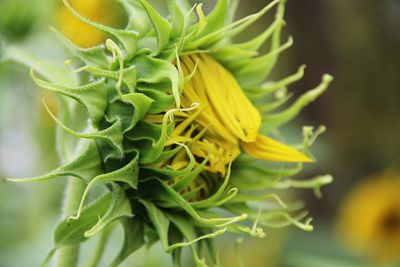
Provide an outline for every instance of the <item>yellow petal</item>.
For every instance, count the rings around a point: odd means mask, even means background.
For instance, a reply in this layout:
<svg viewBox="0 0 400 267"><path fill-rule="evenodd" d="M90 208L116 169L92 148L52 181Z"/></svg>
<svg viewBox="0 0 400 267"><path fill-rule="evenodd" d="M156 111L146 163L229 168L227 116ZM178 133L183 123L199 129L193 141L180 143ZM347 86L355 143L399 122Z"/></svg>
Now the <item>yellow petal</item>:
<svg viewBox="0 0 400 267"><path fill-rule="evenodd" d="M245 152L246 152L251 156L257 159L274 161L279 162L313 162L313 160L300 151L296 150L289 146L276 141L266 136L260 134L257 138L255 142L246 143L242 141L242 146Z"/></svg>
<svg viewBox="0 0 400 267"><path fill-rule="evenodd" d="M211 125L209 133L217 137L223 138L232 143L237 143L238 139L247 142L255 141L257 137L261 123L261 117L259 112L252 104L242 90L232 74L211 57L205 54L199 54L182 57L181 59L183 72L187 77L196 69L192 78L188 81L185 84L182 96L182 106L189 106L193 103L199 103L205 110L196 118L197 122L204 126Z"/></svg>

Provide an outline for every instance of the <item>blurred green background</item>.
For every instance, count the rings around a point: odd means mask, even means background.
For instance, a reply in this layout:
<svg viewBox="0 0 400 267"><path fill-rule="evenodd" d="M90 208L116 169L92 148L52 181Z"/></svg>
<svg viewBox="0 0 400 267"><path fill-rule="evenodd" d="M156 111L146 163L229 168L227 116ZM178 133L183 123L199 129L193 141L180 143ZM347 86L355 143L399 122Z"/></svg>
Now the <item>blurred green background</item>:
<svg viewBox="0 0 400 267"><path fill-rule="evenodd" d="M313 148L313 152L319 160L317 164L307 167L304 176L329 173L335 177L335 183L323 189L324 199L316 199L311 192L292 192L305 198L314 220L315 232L306 233L293 227L269 231L264 241L246 239L240 244L234 236L218 240L223 266L253 266L310 267L383 266L387 262L379 262L347 245L340 232L336 230L337 218L341 210L344 196L356 188L362 179L399 169L400 151L400 0L301 0L288 0L287 6L285 35L294 37L294 45L282 57L271 79L278 79L294 72L302 63L307 65L305 78L290 88L297 95L317 85L323 73L330 73L335 77L335 81L327 93L306 109L296 121L283 130L290 135L300 135L302 125L327 125L328 132L321 136ZM0 67L0 177L27 177L42 173L57 165L54 137L54 124L44 111L40 102L43 97L51 97L33 85L25 68L3 63ZM33 184L0 184L0 267L25 267L38 266L52 245L52 232L57 222L65 180ZM34 53L41 58L61 64L68 56L61 44L50 32L46 25L57 25L61 0L0 0L0 38ZM141 250L130 258L126 266L165 266L169 259L157 246L148 251ZM269 2L264 0L241 0L238 17L257 11ZM388 236L400 236L400 210L396 208L394 226ZM267 26L273 17L271 13L257 23L249 33L260 31ZM118 248L119 232L114 236L115 241L109 250L110 255ZM375 197L372 190L370 199L365 200L365 211L370 207L369 202ZM204 1L206 10L212 9L214 1ZM388 239L400 255L400 246ZM123 22L123 13L115 19ZM373 224L366 215L365 224ZM348 221L349 227L360 226ZM393 258L389 266L396 266ZM157 5L162 1L151 1ZM85 247L90 250L90 242Z"/></svg>

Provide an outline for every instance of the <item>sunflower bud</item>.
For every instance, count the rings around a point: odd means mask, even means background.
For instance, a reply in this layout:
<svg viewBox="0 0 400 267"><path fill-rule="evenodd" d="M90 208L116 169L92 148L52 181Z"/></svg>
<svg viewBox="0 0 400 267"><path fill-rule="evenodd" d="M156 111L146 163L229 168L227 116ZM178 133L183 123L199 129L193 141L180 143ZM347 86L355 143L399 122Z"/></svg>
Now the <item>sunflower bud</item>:
<svg viewBox="0 0 400 267"><path fill-rule="evenodd" d="M114 221L121 221L125 232L125 242L110 266L117 266L133 252L157 238L167 253L171 253L175 266L179 266L182 247L190 247L196 266L213 266L218 264L217 255L210 244L213 238L229 232L264 238L263 227L279 227L291 224L308 231L312 230L311 219L302 208L284 203L273 189L309 188L318 193L321 186L331 182L329 175L307 180L296 180L289 177L300 173L303 162L313 162L309 147L319 133L308 127L304 134L304 144L296 147L276 141L270 136L300 112L301 108L313 101L324 92L333 78L326 74L321 84L303 95L287 107L283 106L288 97L284 96L276 97L276 93L302 77L304 66L296 74L275 82L265 82L281 53L291 45L292 41L281 42L284 11L284 0L274 0L257 13L236 21L232 19L231 0L220 0L209 15L204 15L201 3L192 7L182 0L168 2L170 16L164 17L145 0L135 1L120 1L129 17L129 22L125 29L117 29L94 22L77 11L74 6L65 0L65 12L108 37L104 45L82 48L55 30L74 56L79 67L69 74L78 79L61 79L33 67L31 77L40 86L62 96L61 116L57 116L47 109L61 130L79 141L74 143L66 134L59 139L66 164L41 177L13 181L38 181L63 176L72 176L87 182L76 213L61 222L55 232L55 249L75 245L103 231ZM273 24L254 38L242 43L235 42L235 36L247 29L251 24L275 8L276 12ZM107 193L88 204L89 193L95 184L103 184ZM76 120L81 111L86 111L85 130L78 130ZM270 43L270 51L261 55L258 50L265 43Z"/></svg>

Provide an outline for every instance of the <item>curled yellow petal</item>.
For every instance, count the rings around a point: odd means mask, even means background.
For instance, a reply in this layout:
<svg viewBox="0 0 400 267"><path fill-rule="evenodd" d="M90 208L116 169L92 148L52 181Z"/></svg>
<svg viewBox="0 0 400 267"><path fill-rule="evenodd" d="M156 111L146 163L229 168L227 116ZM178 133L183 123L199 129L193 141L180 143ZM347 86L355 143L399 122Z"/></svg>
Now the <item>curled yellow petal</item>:
<svg viewBox="0 0 400 267"><path fill-rule="evenodd" d="M180 58L182 70L185 76L191 78L186 80L182 94L182 106L189 106L197 102L201 108L197 112L189 115L189 119L177 126L174 136L181 136L191 123L199 124L199 130L207 128L203 138L192 142L190 146L192 153L199 158L209 158L208 170L224 174L228 163L240 154L240 143L246 152L254 158L282 162L312 162L312 160L303 153L260 134L261 120L260 113L246 96L234 76L219 63L207 54L195 54Z"/></svg>
<svg viewBox="0 0 400 267"><path fill-rule="evenodd" d="M242 142L242 148L251 156L255 158L263 160L267 160L279 162L313 162L313 160L300 151L296 150L289 146L281 143L266 136L259 134L255 142L250 142L248 143Z"/></svg>
<svg viewBox="0 0 400 267"><path fill-rule="evenodd" d="M189 75L196 67L196 63L198 64L197 69L192 78L185 83L182 98L182 102L183 106L190 105L195 102L200 104L205 110L198 116L197 121L204 126L212 125L208 133L221 138L236 144L238 139L247 142L251 142L256 140L261 124L261 117L259 112L248 99L231 73L215 60L211 57L205 54L196 54L181 58L182 66L185 75Z"/></svg>

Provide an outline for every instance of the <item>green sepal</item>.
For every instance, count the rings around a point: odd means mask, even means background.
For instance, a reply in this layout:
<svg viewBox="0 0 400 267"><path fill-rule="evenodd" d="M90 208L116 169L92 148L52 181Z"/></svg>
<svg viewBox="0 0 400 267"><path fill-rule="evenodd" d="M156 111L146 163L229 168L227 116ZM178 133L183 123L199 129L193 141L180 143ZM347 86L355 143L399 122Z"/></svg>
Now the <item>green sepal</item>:
<svg viewBox="0 0 400 267"><path fill-rule="evenodd" d="M136 146L140 151L141 155L140 162L141 164L145 164L154 163L162 154L167 136L172 132L174 125L173 123L168 123L168 115L165 115L162 126L158 126L153 124L142 121L138 123L136 127L132 130L126 133L127 139L133 141Z"/></svg>
<svg viewBox="0 0 400 267"><path fill-rule="evenodd" d="M145 0L139 0L145 9L157 35L157 54L161 53L163 50L167 45L169 41L171 32L171 26L168 21L164 18Z"/></svg>
<svg viewBox="0 0 400 267"><path fill-rule="evenodd" d="M161 126L146 122L147 121L141 121L136 125L135 129L130 131L126 133L126 138L129 140L134 141L145 140L150 141L155 143L156 142L160 139L162 132L162 128Z"/></svg>
<svg viewBox="0 0 400 267"><path fill-rule="evenodd" d="M289 38L287 42L266 54L259 57L248 60L234 62L233 64L237 66L231 68L237 69L235 73L240 84L244 87L250 87L258 84L264 80L269 74L272 70L274 66L277 57L281 53L290 47L293 43L292 38Z"/></svg>
<svg viewBox="0 0 400 267"><path fill-rule="evenodd" d="M238 203L248 203L256 201L258 202L262 201L264 203L271 203L273 202L283 209L288 209L288 207L284 202L277 194L273 193L252 192L247 193L240 193L236 195L229 201L228 205Z"/></svg>
<svg viewBox="0 0 400 267"><path fill-rule="evenodd" d="M69 70L66 66L61 66L57 64L42 62L38 57L31 53L23 49L13 45L9 45L3 44L4 47L0 47L0 65L9 62L15 63L28 68L29 69L35 68L36 72L49 81L56 83L70 86L74 86L77 82L76 75Z"/></svg>
<svg viewBox="0 0 400 267"><path fill-rule="evenodd" d="M158 90L150 88L139 87L138 89L137 87L137 91L142 93L144 94L153 100L152 104L148 111L149 114L155 114L160 113L171 108L174 104L174 97L171 95L161 92Z"/></svg>
<svg viewBox="0 0 400 267"><path fill-rule="evenodd" d="M303 180L297 180L286 178L288 179L283 179L277 183L274 187L274 188L281 189L298 188L305 189L313 189L314 193L316 197L320 198L322 197L321 188L324 186L329 184L333 182L333 179L331 175L322 175L314 178Z"/></svg>
<svg viewBox="0 0 400 267"><path fill-rule="evenodd" d="M31 69L30 74L33 81L39 86L48 90L59 93L66 96L70 97L78 102L88 111L89 115L95 124L96 124L101 120L104 115L107 103L107 95L105 83L103 78L92 83L77 87L71 87L53 84L49 82L40 79L35 76L34 69Z"/></svg>
<svg viewBox="0 0 400 267"><path fill-rule="evenodd" d="M157 39L155 36L151 36L147 35L138 40L137 47L138 45L138 52L136 56L145 55L152 55L153 52L157 50Z"/></svg>
<svg viewBox="0 0 400 267"><path fill-rule="evenodd" d="M129 20L125 29L132 30L138 33L139 41L150 31L152 27L151 22L148 16L146 11L143 6L139 1L135 0L117 0L122 3L124 7L129 18Z"/></svg>
<svg viewBox="0 0 400 267"><path fill-rule="evenodd" d="M292 98L294 94L292 93L288 94L286 94L282 97L280 97L277 99L276 100L264 103L261 103L256 106L259 108L260 113L267 113L276 110L280 108L285 104ZM252 98L253 100L253 97L249 97Z"/></svg>
<svg viewBox="0 0 400 267"><path fill-rule="evenodd" d="M49 27L55 34L63 43L68 50L75 56L82 60L86 65L91 66L95 66L104 69L109 69L111 65L111 58L106 54L104 45L99 45L94 47L88 48L82 48L76 45L68 39L61 33L56 29L50 26Z"/></svg>
<svg viewBox="0 0 400 267"><path fill-rule="evenodd" d="M271 26L266 29L261 33L256 35L254 38L242 43L235 44L236 47L244 50L256 52L257 51L261 48L264 43L266 43L273 34L275 32L279 29L285 25L285 22L279 15L275 20L271 25Z"/></svg>
<svg viewBox="0 0 400 267"><path fill-rule="evenodd" d="M327 88L332 81L333 77L329 75L325 74L323 77L321 84L314 89L308 91L301 96L288 108L278 113L271 114L267 114L263 116L263 120L266 126L264 130L269 131L275 129L288 122L294 118L300 113L303 108L313 101L323 93Z"/></svg>
<svg viewBox="0 0 400 267"><path fill-rule="evenodd" d="M194 16L190 11L191 8L186 0L167 0L168 8L170 16L169 18L171 22L172 26L171 33L171 38L180 37L187 26L192 24L195 20Z"/></svg>
<svg viewBox="0 0 400 267"><path fill-rule="evenodd" d="M88 182L94 177L95 177L103 172L102 165L95 141L87 141L85 140L84 144L81 144L83 147L81 151L77 153L79 155L70 162L52 171L45 175L36 177L29 178L15 179L4 179L12 182L32 182L43 181L63 176L72 176L83 180Z"/></svg>
<svg viewBox="0 0 400 267"><path fill-rule="evenodd" d="M213 245L213 239L225 233L230 225L226 227L220 228L209 228L196 227L194 223L183 216L178 214L174 214L168 213L168 217L171 221L177 228L188 242L187 242L190 247L193 259L197 267L208 267L210 263L208 263L204 254L201 250L201 245L206 243L208 248L208 254L211 258L212 264L211 266L219 267L219 258Z"/></svg>
<svg viewBox="0 0 400 267"><path fill-rule="evenodd" d="M123 217L127 217L131 215L131 208L128 200L122 191L116 191L108 193L94 201L94 202L84 208L79 219L71 221L63 220L57 227L54 234L55 247L60 248L64 246L79 244L100 231L113 222Z"/></svg>
<svg viewBox="0 0 400 267"><path fill-rule="evenodd" d="M231 189L226 191L222 191L222 190L217 193L213 194L210 198L205 199L201 201L193 202L190 204L196 209L203 209L220 207L226 204L231 202L232 199L236 196L238 192L238 188L233 188ZM213 201L213 198L215 202L211 202Z"/></svg>
<svg viewBox="0 0 400 267"><path fill-rule="evenodd" d="M145 95L141 93L131 93L120 96L121 99L116 98L116 99L111 101L107 108L105 117L106 121L110 123L114 123L121 120L121 136L127 132L133 129L140 120L146 115L152 104L153 100Z"/></svg>
<svg viewBox="0 0 400 267"><path fill-rule="evenodd" d="M124 260L134 252L140 248L145 244L144 235L144 226L140 219L135 217L130 218L122 218L121 221L124 231L124 242L121 249L116 257L109 266L112 267L116 267L120 265Z"/></svg>
<svg viewBox="0 0 400 267"><path fill-rule="evenodd" d="M65 124L55 117L45 103L44 105L50 115L60 127L68 132L74 136L79 137L77 138L92 139L98 141L98 144L105 143L111 147L112 155L113 158L122 158L124 154L122 143L123 135L122 137L121 121L117 120L111 125L107 128L103 130L86 133L80 133L68 128Z"/></svg>
<svg viewBox="0 0 400 267"><path fill-rule="evenodd" d="M289 76L278 81L274 82L267 82L263 84L256 88L247 88L245 92L248 97L255 102L260 112L261 113L265 113L270 112L279 108L284 105L287 101L291 99L294 93L287 93L287 86L301 79L304 75L305 65L301 65L296 73ZM267 102L263 101L258 101L261 97L263 100L265 95L271 100Z"/></svg>
<svg viewBox="0 0 400 267"><path fill-rule="evenodd" d="M106 212L98 221L94 226L84 233L84 238L89 238L99 233L106 227L112 223L122 218L128 218L132 216L132 211L131 204L129 198L125 194L124 190L116 184L113 184L112 197L111 202Z"/></svg>
<svg viewBox="0 0 400 267"><path fill-rule="evenodd" d="M234 197L237 193L238 192L237 188L229 189L231 190L225 190L227 189L231 173L231 165L229 165L227 173L222 184L218 187L217 191L208 197L202 200L193 202L189 204L195 209L204 209L213 207L217 207L224 204Z"/></svg>
<svg viewBox="0 0 400 267"><path fill-rule="evenodd" d="M171 187L162 181L157 178L151 178L142 182L141 189L144 190L148 188L152 188L152 192L142 192L150 195L155 201L167 203L169 207L175 207L181 209L186 212L189 216L198 222L206 226L223 227L230 224L246 219L247 217L244 213L236 217L226 218L227 217L211 218L202 218L196 210L180 195Z"/></svg>
<svg viewBox="0 0 400 267"><path fill-rule="evenodd" d="M312 218L308 217L308 213L304 211L300 211L295 214L290 214L290 210L269 211L265 211L265 209L260 212L260 209L256 210L251 207L245 203L237 203L233 204L224 206L225 209L235 214L239 214L244 212L248 214L250 221L257 222L260 226L271 227L282 227L290 225L294 225L299 228L305 231L312 231L313 227L311 224Z"/></svg>
<svg viewBox="0 0 400 267"><path fill-rule="evenodd" d="M174 250L173 250L171 254L172 254L172 263L173 267L182 267L181 259L182 257L182 248L178 248Z"/></svg>
<svg viewBox="0 0 400 267"><path fill-rule="evenodd" d="M214 238L219 235L223 234L226 230L226 228L219 229L212 233L204 235L197 237L193 227L191 223L186 218L179 215L165 212L152 203L148 201L141 199L140 202L144 205L148 215L159 237L164 250L168 253L170 253L177 249L187 246L190 246L193 255L195 260L196 266L200 266L204 267L207 266L204 259L199 258L193 244L201 240L210 238ZM173 229L170 222L172 222L183 236L187 242L176 242L181 238L172 238L170 233L175 233L169 230Z"/></svg>
<svg viewBox="0 0 400 267"><path fill-rule="evenodd" d="M113 124L118 121L122 122L121 123L121 132L124 133L129 129L132 128L132 119L134 115L134 109L129 105L125 103L118 99L112 101L108 104L106 112L104 117L106 122Z"/></svg>
<svg viewBox="0 0 400 267"><path fill-rule="evenodd" d="M155 163L161 163L170 160L174 156L180 151L181 151L182 147L179 147L179 146L175 148L170 150L165 150L152 162Z"/></svg>
<svg viewBox="0 0 400 267"><path fill-rule="evenodd" d="M200 255L209 262L207 266L221 267L220 258L220 249L216 246L213 238L209 238L211 239L204 239L199 241L198 248L198 254ZM226 232L228 232L228 229L226 229Z"/></svg>
<svg viewBox="0 0 400 267"><path fill-rule="evenodd" d="M217 31L225 26L228 19L229 11L229 5L231 1L229 0L219 0L221 1L217 1L216 5L209 15L208 15L206 19L207 23L204 30L201 32L201 36L204 36Z"/></svg>
<svg viewBox="0 0 400 267"><path fill-rule="evenodd" d="M213 49L211 53L212 56L220 62L225 65L229 68L229 64L226 62L234 61L238 59L239 58L252 58L252 57L257 55L259 53L250 50L242 49L238 47L235 45L228 45L224 44Z"/></svg>
<svg viewBox="0 0 400 267"><path fill-rule="evenodd" d="M272 37L270 53L267 54L269 59L267 65L263 64L263 66L257 70L257 75L252 74L248 79L243 81L247 86L251 86L263 81L270 73L275 65L278 59L280 53L287 48L291 46L291 37L288 42L280 47L281 41L281 37L282 27L278 27L274 32ZM286 0L278 0L278 6L276 14L276 21L283 20L285 12L285 4ZM254 81L250 78L258 75L258 76ZM255 65L255 62L247 66ZM265 69L262 68L265 67Z"/></svg>
<svg viewBox="0 0 400 267"><path fill-rule="evenodd" d="M229 69L229 63L238 59L238 58L243 59L247 58L249 59L253 57L258 55L258 51L261 47L272 35L276 31L278 27L282 27L285 21L277 19L272 25L263 32L252 39L248 41L241 43L233 43L227 44L223 43L215 45L212 50L211 54L224 65L226 65Z"/></svg>
<svg viewBox="0 0 400 267"><path fill-rule="evenodd" d="M134 111L132 119L130 124L128 128L124 129L124 133L134 128L138 122L144 118L144 117L148 112L154 101L154 100L150 98L144 94L140 93L132 93L128 94L125 94L121 96L122 101L133 106L134 107Z"/></svg>
<svg viewBox="0 0 400 267"><path fill-rule="evenodd" d="M97 77L102 77L110 79L117 81L120 77L120 71L118 70L109 70L101 68L90 66L86 66L81 68L80 67L79 71L84 71L88 72ZM128 88L131 93L135 92L137 79L137 75L136 66L132 66L123 69L122 79L122 83Z"/></svg>
<svg viewBox="0 0 400 267"><path fill-rule="evenodd" d="M175 170L171 168L168 167L164 168L158 168L148 167L144 166L143 169L151 172L155 174L155 176L161 175L165 176L169 178L174 178L182 176L186 176L190 174L194 167L195 167L196 161L193 155L187 146L182 144L178 144L181 146L185 148L188 156L189 158L189 162L186 167L180 170Z"/></svg>
<svg viewBox="0 0 400 267"><path fill-rule="evenodd" d="M226 228L218 229L214 232L209 234L205 234L200 236L196 233L196 230L191 221L184 217L176 214L169 213L168 216L169 220L174 224L183 236L187 241L192 253L193 259L197 267L207 267L206 258L200 258L199 254L194 245L194 243L197 243L203 240L211 239L216 237L225 233Z"/></svg>
<svg viewBox="0 0 400 267"><path fill-rule="evenodd" d="M272 188L284 177L288 177L293 176L301 172L302 168L303 170L302 164L293 164L288 166L282 165L279 167L271 167L264 165L266 164L261 165L260 162L255 162L253 158L240 157L234 164L230 181L231 181L232 186L239 188L241 190L262 190ZM243 179L244 176L247 179Z"/></svg>
<svg viewBox="0 0 400 267"><path fill-rule="evenodd" d="M77 214L68 218L70 220L77 220L80 218L84 205L86 199L90 190L91 190L94 185L100 182L105 184L110 182L113 186L113 188L116 188L121 191L122 190L113 183L119 182L128 184L132 189L137 189L139 168L138 163L139 154L137 153L130 162L124 166L118 169L111 172L101 174L95 177L89 182L82 195L78 209Z"/></svg>
<svg viewBox="0 0 400 267"><path fill-rule="evenodd" d="M95 183L99 182L103 183L118 182L122 182L128 184L132 189L137 189L139 169L139 153L136 153L132 160L128 163L122 167L118 169L111 172L101 174L92 179L90 183L87 188L88 191Z"/></svg>
<svg viewBox="0 0 400 267"><path fill-rule="evenodd" d="M218 2L217 8L207 18L207 23L206 28L203 32L202 36L188 43L186 49L193 50L198 48L209 49L220 42L226 42L229 38L234 36L245 30L249 26L257 20L279 2L279 0L276 0L267 5L267 6L257 13L253 14L241 19L231 23L226 26L224 22L229 16L229 12L218 11L218 8L225 9L223 6L227 4L227 0ZM223 23L224 25L216 28L215 30L209 30L216 24L220 24ZM215 13L215 21L213 20L214 16L211 20L210 18Z"/></svg>
<svg viewBox="0 0 400 267"><path fill-rule="evenodd" d="M134 59L133 64L137 65L138 75L138 83L146 83L155 84L167 81L171 82L171 88L177 107L181 106L180 105L180 100L179 79L179 75L178 71L172 63L162 60L150 57L151 56L143 55L145 56L140 56Z"/></svg>
<svg viewBox="0 0 400 267"><path fill-rule="evenodd" d="M196 167L195 169L186 175L182 177L179 177L172 187L178 192L179 192L185 188L198 177L199 174L203 171L205 167L208 162L208 159L204 159L202 163L197 166Z"/></svg>
<svg viewBox="0 0 400 267"><path fill-rule="evenodd" d="M169 241L168 234L169 230L170 222L168 219L160 209L155 205L151 202L147 201L143 199L138 200L143 204L150 219L157 233L162 246L165 251L170 252L169 245Z"/></svg>
<svg viewBox="0 0 400 267"><path fill-rule="evenodd" d="M269 95L274 93L281 89L285 88L289 85L295 82L300 80L304 75L304 71L306 67L305 65L301 65L296 73L282 79L280 81L274 82L269 81L256 88L250 88L246 89L246 92L257 97L259 97L263 95Z"/></svg>

